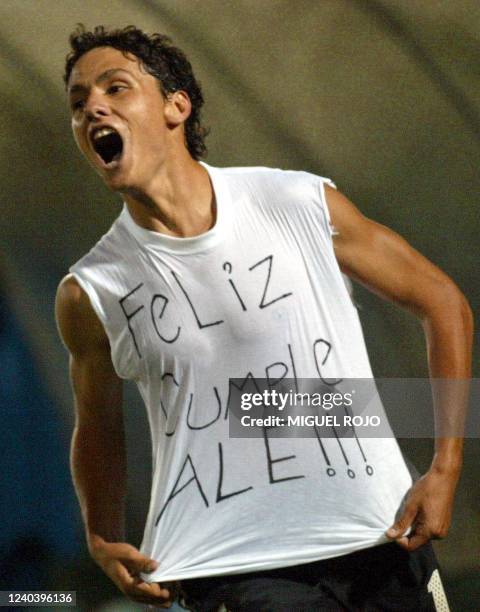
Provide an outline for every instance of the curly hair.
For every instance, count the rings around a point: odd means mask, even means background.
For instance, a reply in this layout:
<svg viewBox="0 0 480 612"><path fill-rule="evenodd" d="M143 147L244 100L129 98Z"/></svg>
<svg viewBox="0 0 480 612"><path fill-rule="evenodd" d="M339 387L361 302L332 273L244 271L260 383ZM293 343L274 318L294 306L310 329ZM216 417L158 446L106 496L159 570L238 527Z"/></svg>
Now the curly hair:
<svg viewBox="0 0 480 612"><path fill-rule="evenodd" d="M122 29L109 30L102 26L97 26L91 31L87 31L81 23L69 38L71 49L66 58L64 80L67 85L74 66L81 56L94 48L108 46L120 50L125 54L129 53L135 55L140 61L148 73L155 77L159 82L161 93L165 97L176 91L181 90L187 93L190 99L192 107L191 113L185 123L185 135L186 145L192 157L197 160L203 156L207 151L204 140L208 133L207 129L201 125L200 114L201 108L204 102L200 84L195 77L190 63L183 52L173 45L169 37L156 33L149 35L134 26L128 26Z"/></svg>

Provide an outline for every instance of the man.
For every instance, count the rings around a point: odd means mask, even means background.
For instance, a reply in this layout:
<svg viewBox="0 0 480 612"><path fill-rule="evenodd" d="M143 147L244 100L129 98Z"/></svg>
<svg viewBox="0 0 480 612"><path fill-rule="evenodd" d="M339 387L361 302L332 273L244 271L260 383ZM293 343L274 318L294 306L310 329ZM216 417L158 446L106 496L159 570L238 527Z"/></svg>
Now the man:
<svg viewBox="0 0 480 612"><path fill-rule="evenodd" d="M335 438L273 439L266 428L262 439L229 438L228 420L233 378L242 380L237 389L265 377L273 387L279 379L372 378L358 318L339 269L380 295L410 310L421 319L426 336L431 378L469 378L472 317L465 299L453 282L393 232L366 218L328 180L306 173L255 168L217 169L198 162L205 149L199 115L203 100L187 59L164 36L148 35L132 27L117 31L75 32L65 74L77 146L108 187L122 195L125 205L113 227L61 282L56 303L59 330L69 351L77 419L72 442L72 470L92 557L125 594L135 600L167 608L175 596L179 579L191 609L250 611L397 609L434 609L431 592L442 588L429 540L447 535L462 458L461 437L438 435L430 470L413 485L394 438L339 441ZM151 501L141 552L125 542L124 513L126 470L120 379L134 379L146 404L152 433L153 477ZM437 422L446 413L462 416L462 397L454 403L436 402Z"/></svg>

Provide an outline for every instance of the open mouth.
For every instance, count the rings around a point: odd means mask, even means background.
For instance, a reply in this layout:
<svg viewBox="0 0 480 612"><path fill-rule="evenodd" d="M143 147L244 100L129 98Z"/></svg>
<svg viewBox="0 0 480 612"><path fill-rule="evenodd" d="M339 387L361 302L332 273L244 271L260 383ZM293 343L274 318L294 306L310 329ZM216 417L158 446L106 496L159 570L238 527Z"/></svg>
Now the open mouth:
<svg viewBox="0 0 480 612"><path fill-rule="evenodd" d="M123 150L123 142L121 136L113 128L105 127L95 131L92 136L92 141L93 147L97 154L101 157L105 164L109 164L113 161L118 161L121 157Z"/></svg>

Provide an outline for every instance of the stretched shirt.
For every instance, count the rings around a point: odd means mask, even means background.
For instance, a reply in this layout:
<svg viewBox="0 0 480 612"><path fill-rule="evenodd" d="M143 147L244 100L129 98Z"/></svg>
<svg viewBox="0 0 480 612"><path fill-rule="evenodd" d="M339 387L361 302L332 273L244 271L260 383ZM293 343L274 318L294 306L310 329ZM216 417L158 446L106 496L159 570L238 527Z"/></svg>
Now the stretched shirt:
<svg viewBox="0 0 480 612"><path fill-rule="evenodd" d="M335 257L323 185L332 181L308 173L261 168L214 168L203 163L210 176L216 203L216 222L208 232L191 238L177 238L142 228L133 221L126 206L105 236L71 270L88 296L109 337L113 364L119 377L135 380L147 409L153 449L153 478L150 504L141 551L159 562L158 570L144 577L150 581L165 581L283 567L341 555L388 541L384 533L392 522L412 481L394 438L277 437L266 427L261 437L231 437L229 429L232 392L255 379L265 379L273 385L282 379L305 380L372 379L372 373L359 320Z"/></svg>

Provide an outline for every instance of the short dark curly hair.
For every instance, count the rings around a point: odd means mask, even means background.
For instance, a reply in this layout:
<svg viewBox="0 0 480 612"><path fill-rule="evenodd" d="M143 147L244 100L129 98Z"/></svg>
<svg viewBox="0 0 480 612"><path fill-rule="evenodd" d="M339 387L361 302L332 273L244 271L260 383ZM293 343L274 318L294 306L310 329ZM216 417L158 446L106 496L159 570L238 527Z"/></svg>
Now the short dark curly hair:
<svg viewBox="0 0 480 612"><path fill-rule="evenodd" d="M103 26L98 26L89 32L81 23L69 38L71 49L66 58L64 80L67 86L73 67L80 57L94 48L108 46L134 55L141 61L147 72L159 80L161 93L165 96L179 90L185 91L189 96L192 106L191 113L185 123L185 133L186 145L192 157L197 160L207 152L204 140L208 133L207 129L201 125L200 112L204 102L200 84L195 77L190 63L183 52L172 44L171 39L167 36L156 33L149 35L134 26L130 26L120 29L109 30Z"/></svg>

